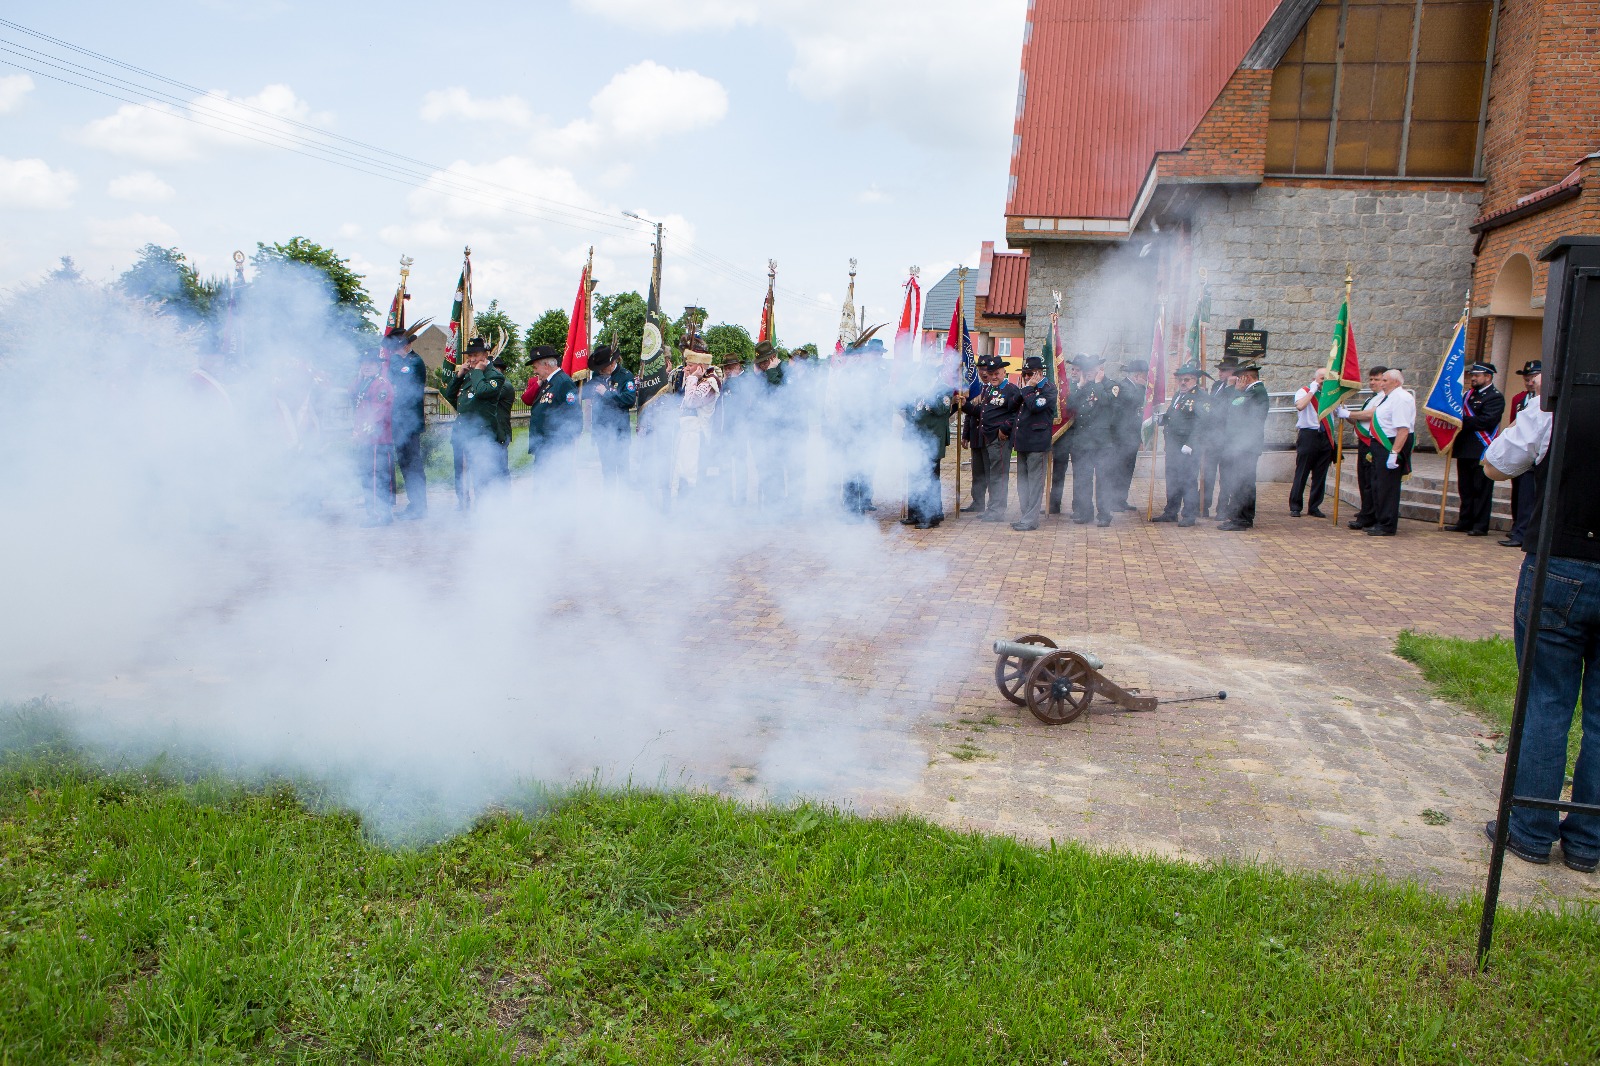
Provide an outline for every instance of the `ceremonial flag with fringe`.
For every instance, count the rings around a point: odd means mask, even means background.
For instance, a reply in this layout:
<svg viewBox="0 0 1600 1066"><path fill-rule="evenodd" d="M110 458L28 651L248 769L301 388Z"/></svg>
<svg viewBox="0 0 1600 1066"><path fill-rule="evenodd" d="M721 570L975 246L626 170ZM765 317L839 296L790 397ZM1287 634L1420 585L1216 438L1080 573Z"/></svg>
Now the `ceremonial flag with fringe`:
<svg viewBox="0 0 1600 1066"><path fill-rule="evenodd" d="M1075 414L1071 401L1070 387L1059 331L1059 315L1053 312L1051 316L1050 328L1047 334L1044 355L1047 377L1057 390L1057 401L1052 422L1052 442L1058 440L1072 424Z"/></svg>
<svg viewBox="0 0 1600 1066"><path fill-rule="evenodd" d="M1458 322L1423 409L1426 424L1440 452L1449 449L1460 430L1464 411L1467 318L1465 314Z"/></svg>
<svg viewBox="0 0 1600 1066"><path fill-rule="evenodd" d="M1317 414L1319 420L1326 420L1332 411L1349 396L1361 390L1363 383L1360 373L1356 343L1349 317L1349 303L1347 297L1342 303L1336 320L1327 369L1330 375L1319 387L1316 394Z"/></svg>
<svg viewBox="0 0 1600 1066"><path fill-rule="evenodd" d="M638 373L636 377L636 406L641 409L661 392L668 378L669 353L662 336L660 305L662 250L659 241L653 245L652 274L646 301L646 307Z"/></svg>
<svg viewBox="0 0 1600 1066"><path fill-rule="evenodd" d="M470 253L465 257L452 308L449 331L445 347L445 361L452 369L459 361L459 354L463 352L472 338L475 328L472 300Z"/></svg>
<svg viewBox="0 0 1600 1066"><path fill-rule="evenodd" d="M1165 355L1164 314L1158 310L1147 377L1141 434L1142 443L1147 444L1153 439L1156 428L1156 418L1165 405L1166 360ZM1195 326L1190 329L1192 334L1199 325L1199 308L1197 307ZM1208 298L1203 297L1203 302L1209 303ZM1200 334L1203 338L1203 329Z"/></svg>
<svg viewBox="0 0 1600 1066"><path fill-rule="evenodd" d="M917 350L916 340L922 313L922 295L918 278L916 273L912 273L905 286L905 299L894 339L894 358L897 363L904 361L908 363L914 360Z"/></svg>
<svg viewBox="0 0 1600 1066"><path fill-rule="evenodd" d="M587 263L581 274L578 290L569 320L569 327L561 367L564 372L576 380L580 374L587 375L589 351L589 290L590 268Z"/></svg>
<svg viewBox="0 0 1600 1066"><path fill-rule="evenodd" d="M777 340L775 325L775 308L774 279L769 274L769 286L764 300L756 343L760 343L764 341L776 346Z"/></svg>

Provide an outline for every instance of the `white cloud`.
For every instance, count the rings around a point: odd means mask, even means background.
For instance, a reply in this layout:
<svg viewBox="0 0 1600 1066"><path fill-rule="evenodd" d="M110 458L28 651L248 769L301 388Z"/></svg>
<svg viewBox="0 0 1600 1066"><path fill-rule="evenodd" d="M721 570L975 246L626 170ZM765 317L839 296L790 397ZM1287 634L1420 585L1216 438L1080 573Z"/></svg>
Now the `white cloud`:
<svg viewBox="0 0 1600 1066"><path fill-rule="evenodd" d="M44 160L35 158L15 160L0 157L0 208L26 208L48 210L60 210L70 206L72 194L78 186L78 179L70 171L52 169Z"/></svg>
<svg viewBox="0 0 1600 1066"><path fill-rule="evenodd" d="M289 86L274 83L251 97L237 98L223 92L209 92L191 102L185 111L165 104L123 105L113 114L89 123L78 135L84 143L111 153L156 162L178 162L199 158L211 148L249 146L264 140L280 139L293 131L288 121L326 123L329 116L312 114L309 104L297 96Z"/></svg>
<svg viewBox="0 0 1600 1066"><path fill-rule="evenodd" d="M623 25L674 32L697 29L723 29L757 20L762 7L754 0L576 0L576 6Z"/></svg>
<svg viewBox="0 0 1600 1066"><path fill-rule="evenodd" d="M175 195L175 189L151 171L137 171L112 179L108 186L108 194L115 199L133 202L153 203L169 200Z"/></svg>
<svg viewBox="0 0 1600 1066"><path fill-rule="evenodd" d="M99 219L86 219L85 226L91 245L97 248L130 255L149 242L167 247L179 244L178 232L158 216L136 213L123 218L107 220Z"/></svg>
<svg viewBox="0 0 1600 1066"><path fill-rule="evenodd" d="M0 77L0 114L7 113L18 109L26 95L34 89L35 84L31 77L25 74Z"/></svg>
<svg viewBox="0 0 1600 1066"><path fill-rule="evenodd" d="M517 127L525 127L531 124L534 117L531 107L520 97L509 95L491 99L474 98L466 88L453 87L431 91L425 95L419 116L425 121L435 122L451 119L492 122Z"/></svg>
<svg viewBox="0 0 1600 1066"><path fill-rule="evenodd" d="M613 136L628 141L636 141L694 131L714 124L726 116L729 97L720 82L693 71L670 69L648 60L632 66L616 75L589 103L596 121Z"/></svg>

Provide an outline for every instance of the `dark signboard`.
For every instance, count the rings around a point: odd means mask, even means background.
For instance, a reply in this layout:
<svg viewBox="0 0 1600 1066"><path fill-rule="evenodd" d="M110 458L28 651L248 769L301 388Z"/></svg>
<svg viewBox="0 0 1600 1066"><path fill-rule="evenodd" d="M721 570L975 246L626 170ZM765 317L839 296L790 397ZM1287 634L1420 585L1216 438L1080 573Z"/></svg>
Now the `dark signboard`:
<svg viewBox="0 0 1600 1066"><path fill-rule="evenodd" d="M1230 329L1225 331L1225 355L1241 362L1260 362L1266 358L1269 334L1265 331L1249 329Z"/></svg>

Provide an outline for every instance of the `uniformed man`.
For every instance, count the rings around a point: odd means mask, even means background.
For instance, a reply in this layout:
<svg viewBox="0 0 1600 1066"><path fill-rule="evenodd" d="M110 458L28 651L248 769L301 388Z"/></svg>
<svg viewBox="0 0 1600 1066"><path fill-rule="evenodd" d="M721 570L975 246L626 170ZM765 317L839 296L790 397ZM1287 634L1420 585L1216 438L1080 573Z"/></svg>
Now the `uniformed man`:
<svg viewBox="0 0 1600 1066"><path fill-rule="evenodd" d="M1357 438L1357 476L1360 505L1358 512L1347 524L1349 529L1362 530L1370 528L1375 524L1375 500L1372 489L1372 480L1374 451L1370 422L1346 415L1346 420L1353 425ZM1370 369L1368 376L1368 387L1371 394L1360 411L1370 416L1371 411L1384 397L1383 378L1388 368L1380 365Z"/></svg>
<svg viewBox="0 0 1600 1066"><path fill-rule="evenodd" d="M499 474L502 479L510 480L509 447L513 437L512 413L517 396L514 387L508 381L506 387L500 390L496 412L496 458L499 464ZM508 364L503 356L494 356L491 366L503 375L508 371Z"/></svg>
<svg viewBox="0 0 1600 1066"><path fill-rule="evenodd" d="M702 452L709 435L715 408L720 398L721 376L700 337L696 336L687 339L683 368L672 481L678 503L689 503L698 487L702 464Z"/></svg>
<svg viewBox="0 0 1600 1066"><path fill-rule="evenodd" d="M938 366L931 366L926 374L917 399L902 411L914 454L909 481L907 515L901 522L925 530L939 525L944 518L940 469L950 441L950 417L953 410L953 392L950 386L942 381Z"/></svg>
<svg viewBox="0 0 1600 1066"><path fill-rule="evenodd" d="M533 347L529 354L532 376L521 398L530 408L527 450L539 464L547 466L556 456L575 445L582 430L582 415L577 387L571 376L561 369L561 354L554 347L541 345Z"/></svg>
<svg viewBox="0 0 1600 1066"><path fill-rule="evenodd" d="M1152 518L1153 522L1174 522L1183 528L1195 525L1199 507L1200 427L1207 414L1209 397L1201 387L1201 379L1211 377L1196 363L1192 362L1176 369L1177 391L1159 417L1164 432L1166 501L1163 511Z"/></svg>
<svg viewBox="0 0 1600 1066"><path fill-rule="evenodd" d="M1217 379L1209 388L1208 411L1199 424L1201 461L1200 466L1200 518L1207 518L1214 515L1220 520L1226 515L1226 502L1221 467L1224 451L1224 427L1229 407L1236 393L1234 386L1234 372L1239 362L1231 356L1219 361Z"/></svg>
<svg viewBox="0 0 1600 1066"><path fill-rule="evenodd" d="M1051 472L1048 509L1048 514L1059 514L1062 510L1066 478L1070 464L1074 463L1073 454L1073 443L1075 432L1075 413L1076 396L1083 379L1082 370L1069 364L1066 368L1066 378L1057 399L1059 413L1057 423L1065 427L1053 442L1051 452Z"/></svg>
<svg viewBox="0 0 1600 1066"><path fill-rule="evenodd" d="M1270 406L1270 397L1265 385L1259 379L1260 364L1239 364L1235 371L1235 384L1223 423L1222 456L1223 491L1227 510L1217 528L1224 531L1243 531L1253 527L1256 508L1256 481L1258 461L1264 447L1265 426Z"/></svg>
<svg viewBox="0 0 1600 1066"><path fill-rule="evenodd" d="M1115 511L1136 511L1129 497L1131 486L1143 440L1143 410L1148 388L1149 365L1147 361L1139 359L1122 363L1123 377L1111 384L1116 401L1111 434L1117 464L1112 471L1115 480L1112 494Z"/></svg>
<svg viewBox="0 0 1600 1066"><path fill-rule="evenodd" d="M1004 521L1009 494L1010 456L1017 415L1022 405L1022 391L1008 380L1003 359L991 352L977 359L980 386L977 396L968 402L967 409L976 426L973 436L974 456L980 448L983 454L982 473L984 478L983 497L986 502L983 521L998 522ZM974 481L979 476L975 468Z"/></svg>
<svg viewBox="0 0 1600 1066"><path fill-rule="evenodd" d="M599 456L603 480L607 485L615 487L626 482L629 472L629 454L632 435L631 414L638 400L634 375L622 366L613 348L608 345L600 345L590 354L589 365L591 376L590 389L594 397L591 426Z"/></svg>
<svg viewBox="0 0 1600 1066"><path fill-rule="evenodd" d="M385 373L381 353L377 348L363 349L360 355L357 381L352 391L353 408L353 433L358 453L366 515L363 526L387 525L392 522L395 490L392 427L393 390Z"/></svg>
<svg viewBox="0 0 1600 1066"><path fill-rule="evenodd" d="M395 517L404 521L426 517L428 507L423 438L425 426L424 402L427 385L427 366L412 348L412 342L403 329L391 328L384 339L388 352L387 374L393 393L392 435L396 459L403 481L408 506Z"/></svg>
<svg viewBox="0 0 1600 1066"><path fill-rule="evenodd" d="M1511 504L1513 523L1507 537L1497 542L1502 546L1521 547L1537 503L1537 483L1531 469L1512 477L1512 497ZM1508 425L1514 425L1519 415L1531 406L1537 409L1542 379L1542 360L1526 361L1520 373L1524 383L1524 389L1513 397L1510 404L1511 413Z"/></svg>
<svg viewBox="0 0 1600 1066"><path fill-rule="evenodd" d="M1018 531L1032 531L1038 529L1040 509L1043 503L1045 460L1052 443L1051 436L1056 409L1057 389L1046 377L1044 358L1039 355L1028 355L1024 360L1021 372L1021 403L1016 419L1014 446L1017 453L1017 476L1020 517L1011 527Z"/></svg>
<svg viewBox="0 0 1600 1066"><path fill-rule="evenodd" d="M1377 403L1360 411L1348 413L1345 417L1368 426L1373 435L1371 481L1374 500L1374 523L1365 533L1369 536L1386 537L1397 535L1402 481L1410 474L1416 412L1415 397L1405 388L1402 371L1390 367L1379 381L1383 394Z"/></svg>
<svg viewBox="0 0 1600 1066"><path fill-rule="evenodd" d="M1075 417L1071 449L1073 473L1072 522L1084 525L1092 521L1102 527L1111 525L1114 504L1123 502L1114 498L1114 454L1111 444L1112 421L1120 393L1112 391L1115 386L1105 380L1103 357L1081 354L1072 361L1083 379L1076 390Z"/></svg>
<svg viewBox="0 0 1600 1066"><path fill-rule="evenodd" d="M1475 363L1466 370L1469 390L1463 398L1462 422L1451 449L1456 461L1459 503L1458 515L1451 531L1478 537L1487 535L1492 514L1493 484L1479 465L1484 451L1498 433L1506 405L1504 396L1494 385L1495 368L1491 364Z"/></svg>
<svg viewBox="0 0 1600 1066"><path fill-rule="evenodd" d="M502 391L511 389L503 375L490 365L489 349L481 338L473 338L464 354L464 358L442 395L457 410L457 416L452 431L452 443L458 459L458 508L470 509L481 490L501 479L504 446L500 441L499 413Z"/></svg>

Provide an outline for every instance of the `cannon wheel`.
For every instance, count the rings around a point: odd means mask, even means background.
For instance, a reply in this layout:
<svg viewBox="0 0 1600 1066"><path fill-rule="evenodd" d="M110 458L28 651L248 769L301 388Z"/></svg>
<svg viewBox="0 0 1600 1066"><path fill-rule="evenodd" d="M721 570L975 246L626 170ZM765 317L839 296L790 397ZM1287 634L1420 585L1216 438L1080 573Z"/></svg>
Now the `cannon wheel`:
<svg viewBox="0 0 1600 1066"><path fill-rule="evenodd" d="M1084 658L1072 651L1058 650L1038 659L1029 671L1024 687L1027 707L1034 716L1046 724L1063 724L1075 720L1088 708L1094 693L1095 672Z"/></svg>
<svg viewBox="0 0 1600 1066"><path fill-rule="evenodd" d="M995 669L995 680L1002 694L1010 701L1019 706L1026 706L1023 690L1029 670L1033 661L1023 660L1010 655L998 657ZM1056 643L1048 637L1038 634L1028 634L1015 638L1015 643L1044 646L1053 649L1057 647Z"/></svg>

